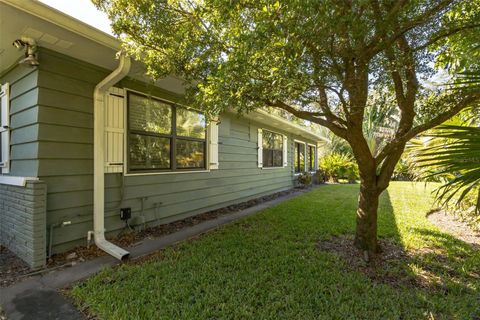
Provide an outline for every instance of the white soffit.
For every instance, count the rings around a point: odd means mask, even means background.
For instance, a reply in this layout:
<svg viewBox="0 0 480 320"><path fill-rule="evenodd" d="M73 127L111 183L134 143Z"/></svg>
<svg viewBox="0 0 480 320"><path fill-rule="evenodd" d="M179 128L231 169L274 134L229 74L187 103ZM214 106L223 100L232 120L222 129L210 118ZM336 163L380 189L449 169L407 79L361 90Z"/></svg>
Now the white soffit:
<svg viewBox="0 0 480 320"><path fill-rule="evenodd" d="M11 5L19 1L12 1L7 4L2 0L0 3L0 27L1 31L0 44L0 48L3 52L0 57L0 73L4 71L17 61L24 54L24 50L18 50L12 45L13 41L24 36L30 37L36 40L39 46L47 48L75 58L81 60L93 63L107 69L113 69L116 65L115 55L116 49L101 44L85 37L75 32L65 29L34 14L35 11L27 12ZM19 2L25 6L29 5L42 7L46 7L35 1L23 1ZM82 23L75 20L74 22Z"/></svg>
<svg viewBox="0 0 480 320"><path fill-rule="evenodd" d="M18 50L12 45L13 41L24 36L30 37L36 40L40 46L104 68L110 70L115 69L119 62L114 58L121 47L119 40L76 19L37 1L25 0L0 0L0 75L18 61L24 54L24 50ZM132 66L130 77L152 84L166 90L181 94L185 92L182 81L174 77L167 77L153 83L152 79L146 76L144 65L137 61Z"/></svg>

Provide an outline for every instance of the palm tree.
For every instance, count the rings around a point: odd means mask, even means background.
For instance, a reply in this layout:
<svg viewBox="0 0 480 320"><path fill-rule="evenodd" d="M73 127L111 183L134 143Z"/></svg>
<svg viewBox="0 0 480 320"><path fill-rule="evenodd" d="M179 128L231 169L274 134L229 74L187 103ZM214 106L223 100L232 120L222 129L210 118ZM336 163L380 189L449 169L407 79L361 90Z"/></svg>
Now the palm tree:
<svg viewBox="0 0 480 320"><path fill-rule="evenodd" d="M395 102L391 90L385 89L381 90L376 90L369 99L368 105L365 111L363 130L364 135L372 155L376 156L379 150L381 150L386 143L394 137L400 118L398 110L395 106Z"/></svg>
<svg viewBox="0 0 480 320"><path fill-rule="evenodd" d="M445 177L446 181L437 191L438 198L442 203L447 204L456 196L456 200L457 204L461 203L465 196L471 192L477 192L479 197L477 201L477 211L479 210L480 200L480 128L475 127L448 125L443 125L433 130L428 135L431 139L426 145L416 150L415 154L417 163L420 168L427 168L430 172L423 178L440 177Z"/></svg>
<svg viewBox="0 0 480 320"><path fill-rule="evenodd" d="M476 104L460 115L465 125L442 125L432 130L426 136L430 138L424 146L413 148L413 155L419 167L431 171L423 178L442 177L447 181L437 190L437 197L444 204L448 204L453 198L458 206L468 194L476 194L476 213L480 215L480 107ZM465 72L459 75L457 79L453 84L455 90L460 88L464 91L480 91L480 71L474 72Z"/></svg>

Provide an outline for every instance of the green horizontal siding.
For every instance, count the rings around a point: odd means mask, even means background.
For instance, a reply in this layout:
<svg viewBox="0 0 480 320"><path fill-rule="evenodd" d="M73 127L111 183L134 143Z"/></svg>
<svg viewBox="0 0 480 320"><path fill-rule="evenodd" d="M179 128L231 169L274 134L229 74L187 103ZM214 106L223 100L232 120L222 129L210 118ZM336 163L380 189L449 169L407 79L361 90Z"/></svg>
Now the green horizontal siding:
<svg viewBox="0 0 480 320"><path fill-rule="evenodd" d="M107 71L44 49L39 79L39 104L38 122L39 130L38 141L39 175L48 185L47 204L47 225L69 220L72 224L55 230L54 251L60 251L85 242L87 231L92 230L93 198L93 87L107 75ZM118 231L124 224L119 218L119 207L131 207L133 212L132 223L153 225L171 221L290 188L293 186L291 165L285 168L263 170L257 167L257 125L232 114L226 114L221 117L219 132L219 169L205 172L128 176L117 174L105 174L105 224L108 232ZM182 101L180 96L132 79L125 79L118 85L174 101ZM293 136L289 136L289 149L293 148Z"/></svg>
<svg viewBox="0 0 480 320"><path fill-rule="evenodd" d="M38 69L19 65L13 67L0 77L0 83L4 83L8 82L10 85L10 140L11 150L10 157L11 159L9 175L16 176L26 176L35 177L38 173L38 162L37 158L38 144L38 133L39 129L38 122Z"/></svg>

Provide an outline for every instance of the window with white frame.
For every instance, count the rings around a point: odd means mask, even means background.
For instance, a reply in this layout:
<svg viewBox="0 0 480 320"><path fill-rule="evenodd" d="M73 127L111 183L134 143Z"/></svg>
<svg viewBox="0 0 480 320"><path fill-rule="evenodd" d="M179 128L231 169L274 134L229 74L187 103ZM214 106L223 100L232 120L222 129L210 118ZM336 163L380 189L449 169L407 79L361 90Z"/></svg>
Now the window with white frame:
<svg viewBox="0 0 480 320"><path fill-rule="evenodd" d="M127 145L128 171L132 173L139 172L178 171L206 169L206 120L204 114L183 108L167 102L128 91L127 100L128 107L127 126L128 130Z"/></svg>
<svg viewBox="0 0 480 320"><path fill-rule="evenodd" d="M263 139L262 143L263 151L263 167L283 167L283 135L269 131L263 129Z"/></svg>
<svg viewBox="0 0 480 320"><path fill-rule="evenodd" d="M287 160L287 149L288 151L287 136L268 130L262 129L258 129L258 166L262 168L279 168L286 167L288 163Z"/></svg>
<svg viewBox="0 0 480 320"><path fill-rule="evenodd" d="M296 141L295 140L294 165L295 173L301 173L306 171L306 146L304 142Z"/></svg>
<svg viewBox="0 0 480 320"><path fill-rule="evenodd" d="M311 172L316 170L316 164L317 150L316 146L308 144L308 170Z"/></svg>
<svg viewBox="0 0 480 320"><path fill-rule="evenodd" d="M0 87L0 173L9 173L10 153L10 113L9 86L8 82Z"/></svg>

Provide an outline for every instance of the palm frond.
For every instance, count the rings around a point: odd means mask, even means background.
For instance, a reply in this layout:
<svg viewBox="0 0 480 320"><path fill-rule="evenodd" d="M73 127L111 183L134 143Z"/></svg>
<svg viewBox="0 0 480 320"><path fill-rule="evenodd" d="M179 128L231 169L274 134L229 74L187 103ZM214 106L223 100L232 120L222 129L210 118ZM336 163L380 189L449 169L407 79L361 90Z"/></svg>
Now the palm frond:
<svg viewBox="0 0 480 320"><path fill-rule="evenodd" d="M438 199L444 203L449 203L455 196L458 204L462 201L468 193L473 191L480 186L480 128L448 125L442 125L431 131L428 135L432 139L429 146L417 148L415 156L418 168L429 168L428 173L423 177L428 178L444 175L453 174L454 178L451 179L437 190Z"/></svg>

